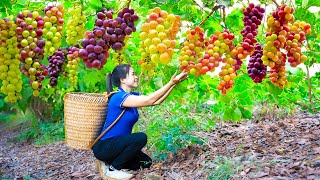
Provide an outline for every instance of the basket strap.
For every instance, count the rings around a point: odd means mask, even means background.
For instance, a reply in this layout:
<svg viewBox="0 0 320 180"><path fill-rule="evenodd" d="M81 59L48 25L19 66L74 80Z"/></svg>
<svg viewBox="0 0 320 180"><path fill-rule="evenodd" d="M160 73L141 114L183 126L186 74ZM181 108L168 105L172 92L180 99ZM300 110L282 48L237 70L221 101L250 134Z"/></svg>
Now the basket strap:
<svg viewBox="0 0 320 180"><path fill-rule="evenodd" d="M104 135L105 135L105 133L109 131L119 120L122 116L127 108L125 108L113 123L109 126L108 127L108 128L101 133L90 146L90 149L93 149L94 144Z"/></svg>

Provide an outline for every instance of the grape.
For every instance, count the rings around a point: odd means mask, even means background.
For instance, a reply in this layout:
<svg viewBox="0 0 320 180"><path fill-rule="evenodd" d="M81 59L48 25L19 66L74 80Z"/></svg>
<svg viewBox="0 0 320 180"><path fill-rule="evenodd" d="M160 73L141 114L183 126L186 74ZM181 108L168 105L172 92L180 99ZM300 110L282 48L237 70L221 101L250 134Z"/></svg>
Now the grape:
<svg viewBox="0 0 320 180"><path fill-rule="evenodd" d="M15 32L17 26L12 20L7 18L3 19L0 18L0 43L0 58L0 78L2 81L1 92L5 94L6 96L4 100L7 102L15 103L21 97L22 83L21 73L19 69L20 64L19 57L19 50L17 47L18 44L17 39Z"/></svg>
<svg viewBox="0 0 320 180"><path fill-rule="evenodd" d="M85 29L86 17L84 13L82 12L82 8L80 7L76 7L69 10L68 13L69 14L71 15L67 22L66 31L66 36L67 34L66 41L69 45L73 45L77 43L83 36L84 32L85 34ZM104 14L101 11L102 15Z"/></svg>
<svg viewBox="0 0 320 180"><path fill-rule="evenodd" d="M249 63L247 69L248 69L248 73L251 78L255 83L259 83L262 82L262 78L263 80L266 76L267 67L264 65L261 59L263 52L261 45L258 42L255 46L255 49L252 55L249 60Z"/></svg>

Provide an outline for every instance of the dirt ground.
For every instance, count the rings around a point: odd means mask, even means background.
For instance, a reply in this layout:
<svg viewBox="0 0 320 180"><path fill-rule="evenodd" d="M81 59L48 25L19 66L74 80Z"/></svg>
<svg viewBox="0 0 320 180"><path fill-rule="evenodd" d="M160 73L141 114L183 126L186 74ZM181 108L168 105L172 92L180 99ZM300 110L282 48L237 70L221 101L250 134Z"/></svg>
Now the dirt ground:
<svg viewBox="0 0 320 180"><path fill-rule="evenodd" d="M314 115L307 113L299 113L294 116L282 119L272 118L264 118L236 124L221 122L217 123L214 131L210 132L193 132L194 136L203 137L207 138L203 145L193 145L181 149L175 154L171 154L166 160L154 163L150 169L140 170L135 172L135 180L146 179L152 180L165 179L174 180L179 179L218 179L225 174L232 172L234 176L229 179L279 179L283 180L290 179L311 179L320 180L320 114ZM8 129L0 131L0 179L89 179L96 180L101 179L94 163L95 160L91 151L75 150L66 146L64 142L58 142L43 146L36 146L32 144L24 142L16 142L13 140L17 133L17 129Z"/></svg>

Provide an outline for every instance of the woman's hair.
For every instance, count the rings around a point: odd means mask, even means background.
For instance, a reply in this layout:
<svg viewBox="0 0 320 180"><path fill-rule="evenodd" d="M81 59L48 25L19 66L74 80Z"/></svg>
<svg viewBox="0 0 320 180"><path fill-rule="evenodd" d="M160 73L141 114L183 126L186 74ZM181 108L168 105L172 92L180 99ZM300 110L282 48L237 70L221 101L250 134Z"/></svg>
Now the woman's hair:
<svg viewBox="0 0 320 180"><path fill-rule="evenodd" d="M116 66L112 72L107 75L107 80L106 78L107 84L107 92L108 94L113 91L112 85L113 86L120 87L120 79L125 78L126 78L127 74L129 74L129 70L131 66L128 64L121 64L117 66Z"/></svg>

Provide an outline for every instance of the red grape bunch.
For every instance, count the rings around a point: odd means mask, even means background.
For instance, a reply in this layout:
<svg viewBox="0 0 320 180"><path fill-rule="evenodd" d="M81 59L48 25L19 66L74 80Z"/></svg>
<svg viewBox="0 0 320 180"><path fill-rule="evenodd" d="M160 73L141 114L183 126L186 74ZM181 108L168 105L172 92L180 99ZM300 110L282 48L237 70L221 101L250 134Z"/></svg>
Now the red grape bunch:
<svg viewBox="0 0 320 180"><path fill-rule="evenodd" d="M292 24L289 23L289 26L290 30L287 34L287 39L285 48L287 51L288 61L292 67L295 67L300 64L305 62L307 60L307 56L303 55L301 51L302 44L303 42L306 38L306 34L310 34L311 32L310 24L305 23L304 21L300 22L301 21L296 21Z"/></svg>
<svg viewBox="0 0 320 180"><path fill-rule="evenodd" d="M1 92L6 95L5 102L9 102L13 103L17 101L21 97L20 93L22 89L22 83L21 73L19 69L20 63L19 59L20 55L19 50L17 47L18 44L15 29L16 31L17 25L10 19L6 18L2 19L0 17L0 80L2 80Z"/></svg>
<svg viewBox="0 0 320 180"><path fill-rule="evenodd" d="M27 10L23 10L22 12L19 12L15 21L16 25L17 25L16 34L18 42L18 46L17 46L20 50L20 61L23 63L21 67L21 71L25 76L29 77L29 82L33 90L33 95L38 96L42 87L42 82L47 74L47 70L43 64L42 66L40 62L43 58L45 42L42 38L43 32L42 28L44 27L44 21L37 11L31 12Z"/></svg>
<svg viewBox="0 0 320 180"><path fill-rule="evenodd" d="M260 83L266 76L267 68L263 63L261 59L263 52L261 45L258 42L255 46L255 49L249 60L249 63L247 67L248 73L251 79L256 83Z"/></svg>
<svg viewBox="0 0 320 180"><path fill-rule="evenodd" d="M244 59L254 51L254 47L257 42L256 38L255 37L257 36L258 32L257 30L259 25L260 25L264 15L265 9L259 6L260 5L255 6L252 2L248 7L243 9L243 12L244 16L243 20L245 27L241 32L241 33L243 37L241 44L241 46L237 46L232 52L232 56L236 59L237 63L234 68L236 70L240 69L240 67L242 64L242 59Z"/></svg>

